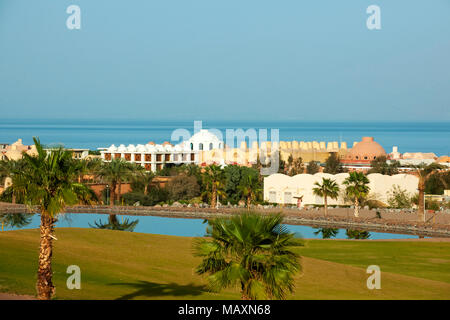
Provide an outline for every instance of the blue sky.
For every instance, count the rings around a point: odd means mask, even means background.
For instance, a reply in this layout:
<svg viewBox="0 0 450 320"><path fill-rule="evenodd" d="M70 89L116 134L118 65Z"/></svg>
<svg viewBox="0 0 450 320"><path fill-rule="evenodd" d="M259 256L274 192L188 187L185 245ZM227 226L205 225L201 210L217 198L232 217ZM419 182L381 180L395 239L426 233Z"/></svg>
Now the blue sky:
<svg viewBox="0 0 450 320"><path fill-rule="evenodd" d="M309 1L287 0L278 1L256 0L157 0L57 0L0 0L0 116L6 118L59 119L63 118L96 119L274 120L335 121L389 120L400 121L450 121L450 1L446 0L382 0L319 0ZM372 4L381 6L381 30L371 31L366 28L366 8ZM66 9L71 3L81 7L81 30L67 30L66 25Z"/></svg>

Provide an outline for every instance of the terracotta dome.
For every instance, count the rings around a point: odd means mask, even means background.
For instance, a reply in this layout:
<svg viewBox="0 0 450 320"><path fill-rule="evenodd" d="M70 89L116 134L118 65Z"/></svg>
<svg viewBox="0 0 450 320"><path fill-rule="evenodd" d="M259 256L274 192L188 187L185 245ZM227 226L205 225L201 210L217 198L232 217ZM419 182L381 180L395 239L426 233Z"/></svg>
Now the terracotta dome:
<svg viewBox="0 0 450 320"><path fill-rule="evenodd" d="M384 149L381 145L374 141L374 137L363 137L361 141L357 143L353 146L348 154L347 153L346 160L347 162L358 163L356 162L365 163L369 163L375 159L380 156L386 156L386 153Z"/></svg>

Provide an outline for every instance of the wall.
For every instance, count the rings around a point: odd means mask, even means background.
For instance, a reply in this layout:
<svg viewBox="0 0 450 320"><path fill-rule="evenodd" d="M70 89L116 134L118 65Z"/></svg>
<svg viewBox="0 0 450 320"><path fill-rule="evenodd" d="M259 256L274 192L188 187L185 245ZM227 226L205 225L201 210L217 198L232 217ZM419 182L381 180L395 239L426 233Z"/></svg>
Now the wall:
<svg viewBox="0 0 450 320"><path fill-rule="evenodd" d="M323 198L317 196L313 194L314 183L317 182L321 183L323 177L337 181L342 193L345 188L343 181L350 175L347 173L342 173L334 175L325 173L317 173L313 175L307 174L300 174L292 177L282 174L277 173L264 178L264 200L281 204L297 204L296 196L303 196L302 205L309 204L323 204ZM404 189L411 194L417 194L418 178L412 175L406 174L401 174L390 176L376 173L368 175L370 191L369 196L386 203L389 196L389 191L391 191L394 185L398 185L402 189ZM328 199L329 205L338 204L345 204L341 195L337 200Z"/></svg>

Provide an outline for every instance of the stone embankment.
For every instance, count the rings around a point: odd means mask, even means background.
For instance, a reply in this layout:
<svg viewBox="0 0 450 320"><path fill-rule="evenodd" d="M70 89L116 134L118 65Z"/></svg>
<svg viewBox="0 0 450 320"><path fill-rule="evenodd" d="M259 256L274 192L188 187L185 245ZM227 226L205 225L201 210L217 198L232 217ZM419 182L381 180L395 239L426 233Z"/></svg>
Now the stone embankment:
<svg viewBox="0 0 450 320"><path fill-rule="evenodd" d="M319 228L332 228L366 230L366 231L407 234L430 237L450 237L450 214L441 212L426 214L426 222L418 222L417 212L382 209L376 209L372 210L362 209L358 217L354 217L352 208L330 208L327 217L322 209L317 208L311 209L283 208L275 207L265 209L260 207L252 209L262 213L282 213L284 217L284 223L292 225L304 225ZM223 207L218 209L189 207L179 205L173 206L156 206L152 207L136 206L74 206L66 208L66 212L72 213L110 214L123 215L146 216L158 216L180 218L209 219L216 217L227 217L241 212L247 209L239 208L231 208ZM16 204L0 203L0 213L13 213L36 212L38 208L32 208Z"/></svg>

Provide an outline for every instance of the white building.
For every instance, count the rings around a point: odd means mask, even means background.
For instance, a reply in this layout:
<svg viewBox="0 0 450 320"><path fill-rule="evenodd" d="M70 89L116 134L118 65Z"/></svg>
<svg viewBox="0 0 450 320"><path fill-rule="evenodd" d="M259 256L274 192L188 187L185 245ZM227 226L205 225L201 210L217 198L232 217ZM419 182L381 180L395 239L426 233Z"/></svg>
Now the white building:
<svg viewBox="0 0 450 320"><path fill-rule="evenodd" d="M285 204L297 204L297 197L302 197L302 205L324 204L323 198L313 194L313 190L315 182L321 183L323 178L332 179L337 183L342 191L346 189L342 182L350 175L347 173L342 173L334 175L325 173L317 173L313 175L307 174L300 174L292 177L282 174L277 173L264 178L264 200L272 203ZM370 191L369 196L386 203L389 196L389 192L393 190L394 185L398 185L402 189L413 195L417 193L418 179L416 176L408 174L399 174L391 176L375 173L368 175ZM344 200L342 194L337 200L328 199L328 204L333 205L344 205Z"/></svg>
<svg viewBox="0 0 450 320"><path fill-rule="evenodd" d="M140 144L136 145L131 144L127 146L122 144L117 147L114 144L107 148L99 148L102 160L106 162L116 158L121 158L129 162L135 163L139 164L147 170L154 172L163 168L169 164L201 164L201 154L203 150L223 149L223 141L219 140L216 135L207 130L203 129L196 133L188 140L175 145L168 142L161 144L157 144L150 142L144 145Z"/></svg>

